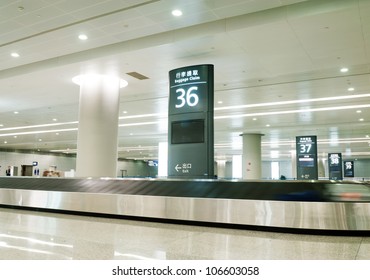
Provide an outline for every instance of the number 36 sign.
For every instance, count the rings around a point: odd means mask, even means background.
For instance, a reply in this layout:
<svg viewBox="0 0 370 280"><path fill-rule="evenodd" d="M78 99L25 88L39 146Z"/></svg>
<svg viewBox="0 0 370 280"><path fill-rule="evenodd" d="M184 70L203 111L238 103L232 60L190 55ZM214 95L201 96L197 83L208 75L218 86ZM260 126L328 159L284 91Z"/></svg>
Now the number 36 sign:
<svg viewBox="0 0 370 280"><path fill-rule="evenodd" d="M169 72L170 86L169 115L174 114L200 112L205 112L209 110L209 106L213 107L213 99L209 97L209 92L213 92L213 81L213 65L196 65L176 69Z"/></svg>

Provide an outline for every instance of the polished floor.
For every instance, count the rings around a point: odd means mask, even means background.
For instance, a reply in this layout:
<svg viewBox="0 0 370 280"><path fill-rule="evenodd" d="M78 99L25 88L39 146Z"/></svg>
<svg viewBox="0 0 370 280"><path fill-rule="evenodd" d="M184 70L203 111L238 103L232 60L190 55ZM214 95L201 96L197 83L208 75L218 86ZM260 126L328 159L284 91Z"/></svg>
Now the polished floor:
<svg viewBox="0 0 370 280"><path fill-rule="evenodd" d="M192 260L196 259L209 260L241 260L245 259L264 260L370 260L370 237L322 236L266 232L242 230L167 224L116 219L90 217L0 208L0 260L42 260L46 259L57 260L73 259L78 260L94 260L143 259Z"/></svg>

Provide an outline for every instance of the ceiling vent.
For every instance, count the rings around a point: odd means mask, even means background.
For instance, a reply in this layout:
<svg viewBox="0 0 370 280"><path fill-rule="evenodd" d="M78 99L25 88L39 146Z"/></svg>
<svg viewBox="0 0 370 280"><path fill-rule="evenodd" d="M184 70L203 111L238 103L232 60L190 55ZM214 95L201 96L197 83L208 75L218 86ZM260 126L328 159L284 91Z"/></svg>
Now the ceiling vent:
<svg viewBox="0 0 370 280"><path fill-rule="evenodd" d="M137 79L142 80L149 79L149 78L137 72L130 72L126 73L126 74L131 76Z"/></svg>

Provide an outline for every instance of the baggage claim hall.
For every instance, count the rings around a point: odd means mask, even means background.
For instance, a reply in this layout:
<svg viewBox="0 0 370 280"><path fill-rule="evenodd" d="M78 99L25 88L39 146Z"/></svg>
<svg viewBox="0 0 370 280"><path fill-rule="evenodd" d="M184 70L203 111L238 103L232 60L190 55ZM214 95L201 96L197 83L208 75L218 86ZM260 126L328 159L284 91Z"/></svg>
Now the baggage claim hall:
<svg viewBox="0 0 370 280"><path fill-rule="evenodd" d="M0 260L370 260L370 0L186 0L109 0L99 1L45 0L9 1L0 2Z"/></svg>

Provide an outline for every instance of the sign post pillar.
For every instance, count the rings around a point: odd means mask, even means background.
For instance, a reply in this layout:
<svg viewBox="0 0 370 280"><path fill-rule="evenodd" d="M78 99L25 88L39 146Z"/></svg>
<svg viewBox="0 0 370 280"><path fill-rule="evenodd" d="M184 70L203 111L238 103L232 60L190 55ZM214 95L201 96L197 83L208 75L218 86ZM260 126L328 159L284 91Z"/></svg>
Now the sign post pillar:
<svg viewBox="0 0 370 280"><path fill-rule="evenodd" d="M317 152L317 136L297 136L296 139L297 164L297 180L318 180L318 175Z"/></svg>
<svg viewBox="0 0 370 280"><path fill-rule="evenodd" d="M168 177L177 178L214 178L214 131L213 127L214 105L214 66L209 64L191 66L175 69L169 72L170 85L169 94L168 141Z"/></svg>
<svg viewBox="0 0 370 280"><path fill-rule="evenodd" d="M329 180L343 180L342 165L342 154L340 153L329 153L328 156L328 162L329 176Z"/></svg>
<svg viewBox="0 0 370 280"><path fill-rule="evenodd" d="M345 161L343 162L344 168L344 177L354 177L354 161Z"/></svg>

